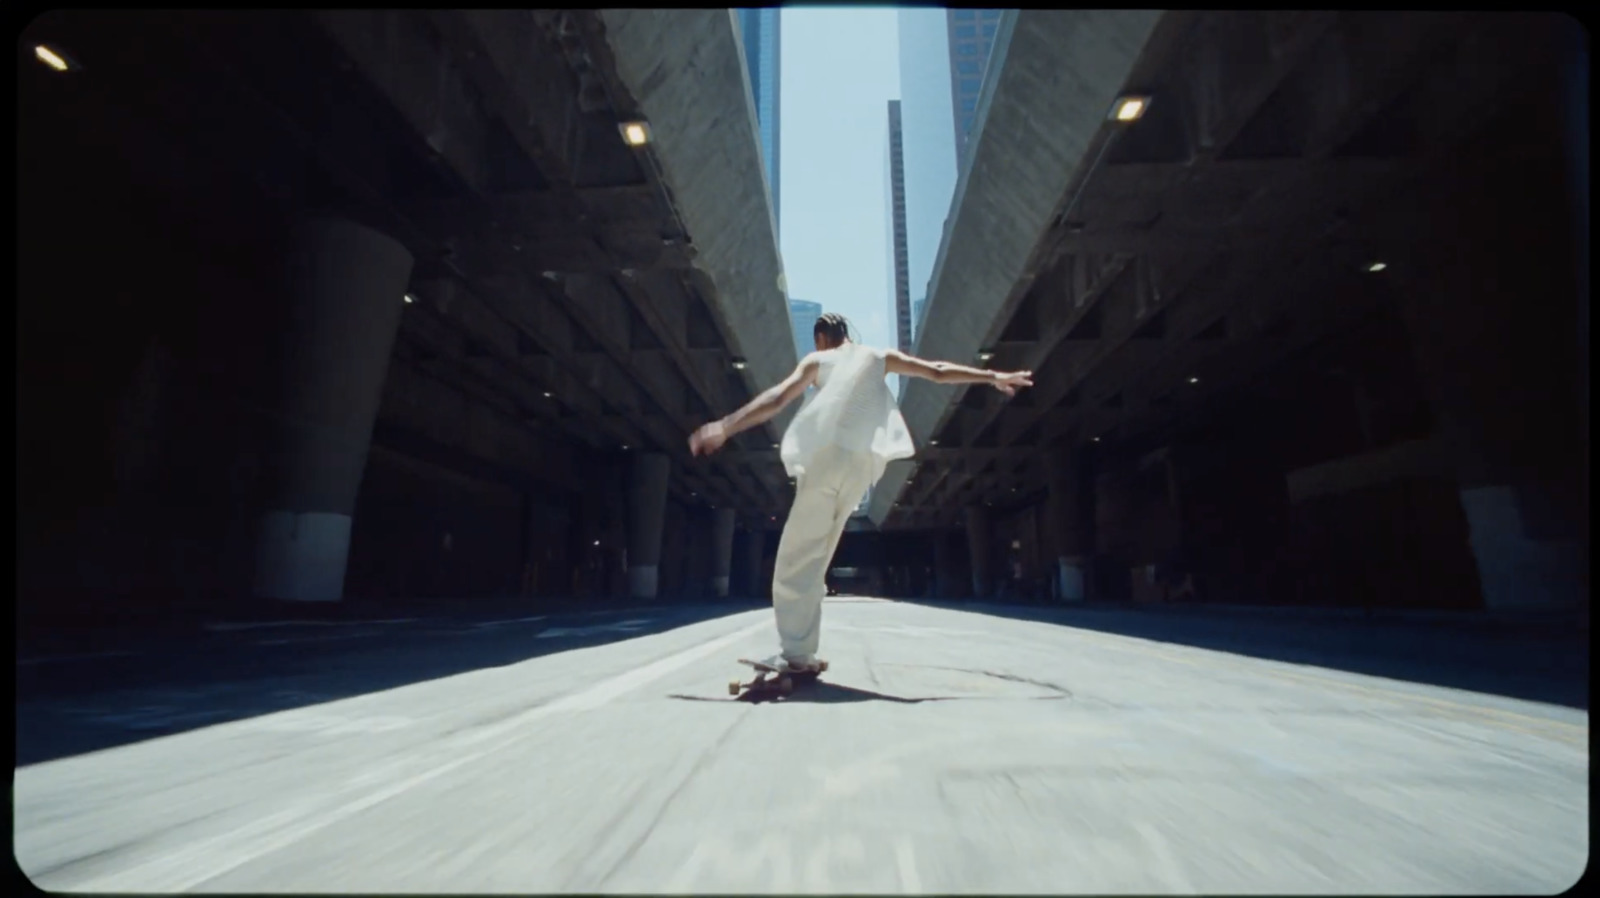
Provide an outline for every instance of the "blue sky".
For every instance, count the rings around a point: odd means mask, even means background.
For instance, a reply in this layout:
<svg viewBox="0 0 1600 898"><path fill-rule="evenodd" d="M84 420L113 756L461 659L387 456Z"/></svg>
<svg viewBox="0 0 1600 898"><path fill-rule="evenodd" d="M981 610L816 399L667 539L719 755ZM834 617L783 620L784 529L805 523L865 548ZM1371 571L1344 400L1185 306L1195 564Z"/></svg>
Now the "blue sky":
<svg viewBox="0 0 1600 898"><path fill-rule="evenodd" d="M863 343L893 346L888 311L890 288L884 177L888 101L899 97L897 20L894 8L828 7L786 7L781 14L781 203L780 244L790 297L820 302L826 311L840 311L850 319Z"/></svg>

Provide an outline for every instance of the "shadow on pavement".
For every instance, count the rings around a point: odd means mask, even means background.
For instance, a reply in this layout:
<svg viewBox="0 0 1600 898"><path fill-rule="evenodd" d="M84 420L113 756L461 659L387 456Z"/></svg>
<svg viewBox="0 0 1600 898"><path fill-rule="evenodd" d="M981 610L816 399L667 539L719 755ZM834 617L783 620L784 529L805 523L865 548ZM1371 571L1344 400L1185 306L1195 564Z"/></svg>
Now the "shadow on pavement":
<svg viewBox="0 0 1600 898"><path fill-rule="evenodd" d="M17 634L17 767L131 744L202 727L393 689L473 671L516 664L550 654L645 636L752 610L754 603L724 603L676 607L667 605L607 610L600 614L522 612L503 622L464 614L410 619L391 613L389 622L365 624L361 621L257 622L231 629L128 633L114 640L103 634L91 641L37 630ZM41 646L58 654L41 655Z"/></svg>
<svg viewBox="0 0 1600 898"><path fill-rule="evenodd" d="M789 695L783 695L772 689L748 690L735 697L717 698L677 694L667 696L675 700L754 704L807 703L832 704L877 701L899 704L916 704L925 702L955 700L951 697L909 698L889 695L868 690L818 681L810 684L799 685Z"/></svg>
<svg viewBox="0 0 1600 898"><path fill-rule="evenodd" d="M1433 618L1363 618L1342 615L1268 609L1214 610L1201 607L1161 607L1148 609L1082 606L1072 608L950 601L902 600L906 603L1025 620L1225 652L1243 656L1324 668L1589 710L1589 636L1587 624L1574 619L1473 615Z"/></svg>

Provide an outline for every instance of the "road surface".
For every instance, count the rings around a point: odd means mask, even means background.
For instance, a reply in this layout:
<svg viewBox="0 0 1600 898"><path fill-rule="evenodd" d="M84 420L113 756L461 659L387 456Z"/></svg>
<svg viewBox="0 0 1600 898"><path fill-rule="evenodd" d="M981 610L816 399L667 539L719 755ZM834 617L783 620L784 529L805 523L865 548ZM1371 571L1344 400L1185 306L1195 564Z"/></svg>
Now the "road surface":
<svg viewBox="0 0 1600 898"><path fill-rule="evenodd" d="M16 859L33 882L47 890L124 892L1131 893L1555 894L1575 883L1589 861L1587 711L956 608L842 598L825 606L822 681L783 702L732 701L726 691L738 657L771 654L771 611L624 612L613 615L214 628L191 643L19 659L19 761L14 790Z"/></svg>

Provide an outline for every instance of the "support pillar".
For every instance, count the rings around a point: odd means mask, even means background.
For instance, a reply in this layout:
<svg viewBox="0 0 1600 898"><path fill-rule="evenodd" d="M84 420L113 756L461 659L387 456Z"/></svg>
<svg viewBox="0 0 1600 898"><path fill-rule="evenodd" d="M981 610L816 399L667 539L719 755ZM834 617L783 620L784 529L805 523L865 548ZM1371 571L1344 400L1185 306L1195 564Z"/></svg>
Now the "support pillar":
<svg viewBox="0 0 1600 898"><path fill-rule="evenodd" d="M1570 303L1578 282L1575 245L1544 230L1505 228L1505 222L1549 219L1549 207L1565 202L1566 177L1550 169L1518 167L1518 159L1465 151L1429 193L1436 219L1454 214L1449 230L1420 243L1415 256L1402 256L1395 278L1395 297L1412 340L1418 376L1435 418L1434 436L1455 476L1467 527L1466 539L1479 576L1482 604L1486 608L1576 607L1586 602L1585 490L1579 490L1588 453L1576 407L1580 388L1569 376L1580 364L1580 349L1569 334L1581 312ZM1451 205L1462 181L1486 186L1467 217ZM1535 128L1525 143L1530 147L1557 136Z"/></svg>
<svg viewBox="0 0 1600 898"><path fill-rule="evenodd" d="M956 546L958 535L950 531L938 531L931 536L934 565L934 597L942 599L957 598L961 590L957 573L956 562L959 552Z"/></svg>
<svg viewBox="0 0 1600 898"><path fill-rule="evenodd" d="M993 582L992 570L991 527L990 515L985 507L971 506L966 509L966 524L969 554L971 563L972 586L974 597L985 598L989 596Z"/></svg>
<svg viewBox="0 0 1600 898"><path fill-rule="evenodd" d="M663 528L666 510L670 461L666 455L657 453L638 453L632 457L628 489L628 568L630 595L636 599L654 599L658 594Z"/></svg>
<svg viewBox="0 0 1600 898"><path fill-rule="evenodd" d="M253 591L256 597L300 601L339 601L343 596L353 513L413 265L413 256L401 243L372 229L343 219L325 218L303 222L291 236L284 297L288 315L282 344L278 418L266 453L271 476L269 498L258 521Z"/></svg>
<svg viewBox="0 0 1600 898"><path fill-rule="evenodd" d="M712 571L711 582L713 594L720 599L729 596L734 534L736 520L733 508L719 508L714 510L712 520Z"/></svg>
<svg viewBox="0 0 1600 898"><path fill-rule="evenodd" d="M749 597L761 597L767 593L762 578L765 543L765 533L761 530L753 527L743 532L743 549L745 554L746 590Z"/></svg>
<svg viewBox="0 0 1600 898"><path fill-rule="evenodd" d="M1056 594L1064 602L1082 602L1089 596L1089 574L1094 548L1093 516L1092 505L1094 492L1087 478L1087 472L1081 452L1057 451L1049 454L1045 460L1048 490L1047 505L1047 531L1055 564Z"/></svg>

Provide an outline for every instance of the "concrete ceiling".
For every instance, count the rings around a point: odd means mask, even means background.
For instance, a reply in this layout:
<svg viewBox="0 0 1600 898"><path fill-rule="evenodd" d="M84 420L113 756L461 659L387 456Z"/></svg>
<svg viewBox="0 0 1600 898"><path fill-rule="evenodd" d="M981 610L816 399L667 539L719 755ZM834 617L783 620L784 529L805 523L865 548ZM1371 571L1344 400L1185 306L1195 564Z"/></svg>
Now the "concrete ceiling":
<svg viewBox="0 0 1600 898"><path fill-rule="evenodd" d="M773 448L786 418L742 436L713 460L690 461L685 446L692 427L733 410L795 363L771 214L734 25L730 11L437 11L351 10L315 12L52 13L30 27L67 47L84 63L73 90L94 100L123 156L174 193L213 208L217 227L244 230L238 208L271 209L282 221L310 209L335 209L387 231L406 243L418 259L377 436L504 467L538 457L546 480L573 489L586 457L661 450L675 458L674 495L690 504L727 504L759 516L786 511L790 487ZM641 149L625 145L618 124L638 119L651 121L654 141Z"/></svg>
<svg viewBox="0 0 1600 898"><path fill-rule="evenodd" d="M967 505L1029 502L1044 489L1043 458L1094 441L1145 442L1191 419L1213 399L1260 375L1312 343L1349 327L1386 296L1384 275L1366 269L1426 233L1426 212L1406 199L1411 185L1440 171L1461 142L1489 125L1518 91L1520 65L1537 47L1533 25L1462 13L1243 13L1029 11L1008 14L995 48L999 72L987 79L971 166L962 175L918 344L919 355L1035 371L1037 386L1010 402L986 387L959 390L919 381L909 384L902 404L923 453L891 468L873 497L871 517L885 527L949 526ZM1127 127L1106 120L1118 95L1150 95L1145 117Z"/></svg>

